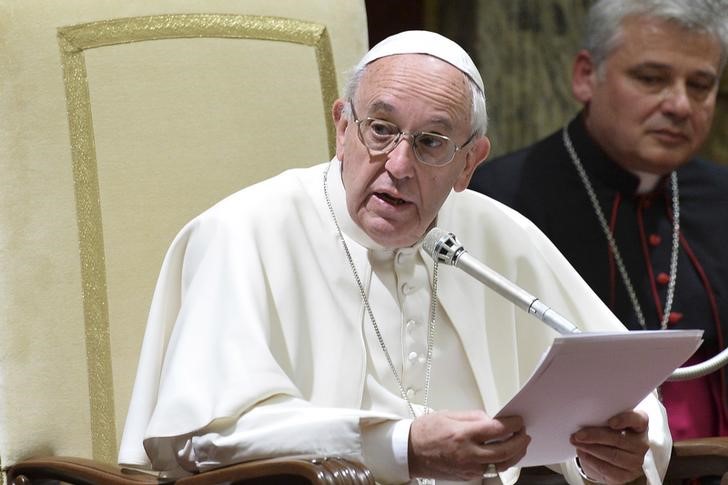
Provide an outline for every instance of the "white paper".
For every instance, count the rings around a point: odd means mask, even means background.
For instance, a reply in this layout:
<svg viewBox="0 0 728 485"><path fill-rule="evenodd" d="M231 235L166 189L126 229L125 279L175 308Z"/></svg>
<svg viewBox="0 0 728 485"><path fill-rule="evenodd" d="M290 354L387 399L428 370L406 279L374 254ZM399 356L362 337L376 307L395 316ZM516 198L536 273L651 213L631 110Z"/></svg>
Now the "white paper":
<svg viewBox="0 0 728 485"><path fill-rule="evenodd" d="M603 426L613 416L623 411L631 409L662 383L697 350L702 341L702 330L665 330L661 331L637 331L621 333L583 333L556 337L537 368L521 390L498 412L497 417L519 415L524 419L525 429L532 439L525 456L517 466L537 466L563 462L575 456L577 451L569 441L570 435L585 426Z"/></svg>

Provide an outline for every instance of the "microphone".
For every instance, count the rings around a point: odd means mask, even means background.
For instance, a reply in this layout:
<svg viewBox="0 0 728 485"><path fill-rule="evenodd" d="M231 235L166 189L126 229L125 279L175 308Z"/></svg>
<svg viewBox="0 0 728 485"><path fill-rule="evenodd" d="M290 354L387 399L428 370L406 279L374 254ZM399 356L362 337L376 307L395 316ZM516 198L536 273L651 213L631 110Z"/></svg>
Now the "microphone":
<svg viewBox="0 0 728 485"><path fill-rule="evenodd" d="M575 325L539 300L503 276L484 265L466 251L455 235L436 227L428 232L423 241L423 249L436 261L453 266L458 267L525 311L539 319L561 334L581 333ZM720 352L706 361L697 364L676 369L666 380L670 381L677 381L688 380L704 376L724 366L728 361L728 346Z"/></svg>
<svg viewBox="0 0 728 485"><path fill-rule="evenodd" d="M423 241L423 249L436 261L458 267L507 299L523 310L539 319L561 334L579 333L580 331L575 325L542 302L536 297L527 292L503 276L489 268L468 253L454 235L436 227L428 232Z"/></svg>

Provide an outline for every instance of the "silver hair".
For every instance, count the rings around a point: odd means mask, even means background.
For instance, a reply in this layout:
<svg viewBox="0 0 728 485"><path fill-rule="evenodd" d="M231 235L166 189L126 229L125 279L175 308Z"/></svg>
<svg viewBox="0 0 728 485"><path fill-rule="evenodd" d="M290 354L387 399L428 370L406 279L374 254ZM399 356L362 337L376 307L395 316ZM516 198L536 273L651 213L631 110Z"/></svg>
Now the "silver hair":
<svg viewBox="0 0 728 485"><path fill-rule="evenodd" d="M474 81L470 77L463 73L467 80L470 87L472 104L470 113L471 133L475 133L477 137L485 135L487 131L488 120L485 95ZM345 87L344 94L344 99L355 99L356 94L362 78L368 64L367 65L358 67L353 70ZM350 106L347 102L344 107L344 115L351 116Z"/></svg>
<svg viewBox="0 0 728 485"><path fill-rule="evenodd" d="M719 41L721 52L719 72L722 72L728 58L728 0L598 0L591 7L587 16L583 47L590 52L599 74L603 71L602 66L607 57L618 45L622 31L621 24L626 17L635 16L645 16L673 23L692 32L709 34Z"/></svg>

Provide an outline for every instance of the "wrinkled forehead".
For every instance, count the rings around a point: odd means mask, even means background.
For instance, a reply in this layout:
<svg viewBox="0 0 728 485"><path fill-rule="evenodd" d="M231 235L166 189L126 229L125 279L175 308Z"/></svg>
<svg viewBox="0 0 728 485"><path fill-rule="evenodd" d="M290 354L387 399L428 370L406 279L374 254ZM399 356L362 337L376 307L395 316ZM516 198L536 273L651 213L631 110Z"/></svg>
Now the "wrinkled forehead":
<svg viewBox="0 0 728 485"><path fill-rule="evenodd" d="M400 119L406 115L417 119L422 123L434 125L442 125L449 130L458 128L461 123L469 127L472 102L470 84L465 74L448 63L432 56L419 54L404 54L380 58L366 65L356 95L358 115Z"/></svg>
<svg viewBox="0 0 728 485"><path fill-rule="evenodd" d="M722 50L719 40L707 32L691 29L672 21L644 16L633 16L624 19L609 57L628 57L635 64L663 64L667 66L678 66L712 75L717 77L720 70Z"/></svg>

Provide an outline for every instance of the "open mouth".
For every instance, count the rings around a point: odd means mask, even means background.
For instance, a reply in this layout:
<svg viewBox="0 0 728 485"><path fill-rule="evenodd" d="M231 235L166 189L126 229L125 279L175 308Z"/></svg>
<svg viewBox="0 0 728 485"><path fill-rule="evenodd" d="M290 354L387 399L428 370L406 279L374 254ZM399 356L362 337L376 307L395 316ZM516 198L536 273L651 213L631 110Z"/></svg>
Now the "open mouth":
<svg viewBox="0 0 728 485"><path fill-rule="evenodd" d="M405 200L393 197L385 193L375 193L375 197L376 196L380 199L392 205L398 206L399 205L405 204L406 202Z"/></svg>

